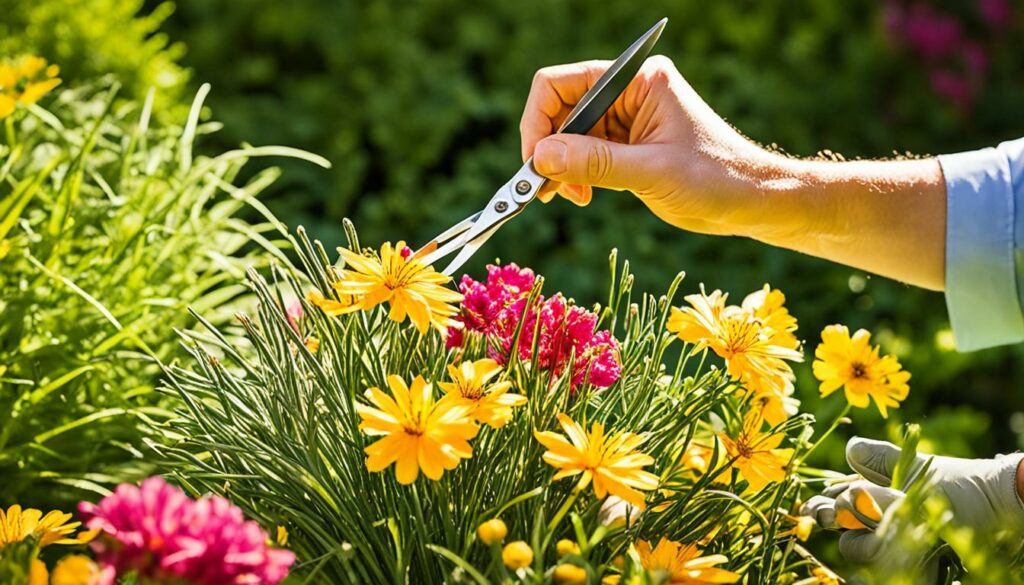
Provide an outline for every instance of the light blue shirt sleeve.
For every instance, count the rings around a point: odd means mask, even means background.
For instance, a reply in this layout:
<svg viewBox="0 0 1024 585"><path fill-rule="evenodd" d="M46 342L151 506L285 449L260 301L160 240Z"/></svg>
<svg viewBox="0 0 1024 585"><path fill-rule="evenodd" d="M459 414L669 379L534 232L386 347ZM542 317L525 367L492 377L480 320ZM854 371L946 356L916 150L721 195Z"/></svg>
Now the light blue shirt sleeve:
<svg viewBox="0 0 1024 585"><path fill-rule="evenodd" d="M967 351L1024 341L1024 209L1024 138L1002 143L998 147L938 157L945 179L947 190L946 273L945 283L946 301L957 349Z"/></svg>

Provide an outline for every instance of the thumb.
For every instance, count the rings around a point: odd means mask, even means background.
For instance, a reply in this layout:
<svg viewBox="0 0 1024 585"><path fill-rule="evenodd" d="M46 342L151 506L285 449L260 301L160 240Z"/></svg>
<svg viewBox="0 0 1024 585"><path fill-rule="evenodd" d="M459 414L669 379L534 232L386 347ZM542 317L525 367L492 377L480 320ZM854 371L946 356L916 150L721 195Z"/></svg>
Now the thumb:
<svg viewBox="0 0 1024 585"><path fill-rule="evenodd" d="M890 486L893 473L901 452L900 448L889 442L879 441L858 437L854 437L847 442L846 453L847 461L851 468L868 480L882 486Z"/></svg>
<svg viewBox="0 0 1024 585"><path fill-rule="evenodd" d="M537 172L555 181L566 183L595 186L619 190L643 190L651 181L651 168L657 157L652 156L651 149L657 145L627 145L589 136L568 134L557 134L539 141L533 153L533 163Z"/></svg>

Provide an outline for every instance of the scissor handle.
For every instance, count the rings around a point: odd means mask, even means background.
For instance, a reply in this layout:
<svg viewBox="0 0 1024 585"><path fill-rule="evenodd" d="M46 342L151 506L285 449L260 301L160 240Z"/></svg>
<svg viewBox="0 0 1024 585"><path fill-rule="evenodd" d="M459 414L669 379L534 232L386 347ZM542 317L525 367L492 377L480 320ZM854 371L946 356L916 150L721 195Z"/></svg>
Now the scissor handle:
<svg viewBox="0 0 1024 585"><path fill-rule="evenodd" d="M559 130L559 133L580 134L587 134L615 102L635 76L651 52L667 22L668 18L663 18L625 50L585 94L572 110Z"/></svg>

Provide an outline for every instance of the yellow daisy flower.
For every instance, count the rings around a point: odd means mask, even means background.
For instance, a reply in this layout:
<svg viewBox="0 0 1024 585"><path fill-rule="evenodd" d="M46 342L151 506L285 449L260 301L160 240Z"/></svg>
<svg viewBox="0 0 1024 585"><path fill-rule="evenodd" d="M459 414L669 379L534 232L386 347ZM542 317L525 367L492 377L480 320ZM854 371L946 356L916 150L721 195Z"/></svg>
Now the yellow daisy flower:
<svg viewBox="0 0 1024 585"><path fill-rule="evenodd" d="M50 576L50 585L90 585L99 581L100 575L99 565L84 555L69 555L58 562Z"/></svg>
<svg viewBox="0 0 1024 585"><path fill-rule="evenodd" d="M382 471L394 463L397 481L404 485L413 484L420 471L431 480L440 480L444 471L454 469L460 460L472 457L472 450L468 441L476 436L478 428L469 416L469 407L458 403L454 397L447 396L438 401L433 398L431 385L419 375L414 379L410 388L400 376L390 375L387 379L393 398L376 387L368 389L366 395L372 406L357 404L356 409L362 420L359 428L368 435L384 437L365 448L367 468L372 472Z"/></svg>
<svg viewBox="0 0 1024 585"><path fill-rule="evenodd" d="M841 581L839 576L828 568L822 566L818 566L811 570L811 577L798 581L793 585L840 585Z"/></svg>
<svg viewBox="0 0 1024 585"><path fill-rule="evenodd" d="M565 413L557 415L559 422L568 437L555 432L535 432L535 438L548 449L543 456L544 461L560 470L554 475L554 480L581 474L580 486L584 487L592 482L596 496L602 500L609 492L641 509L645 507L644 495L639 490L652 490L658 487L659 477L642 469L654 463L653 458L635 449L645 440L639 435L629 432L616 432L606 436L603 424L595 422L589 434Z"/></svg>
<svg viewBox="0 0 1024 585"><path fill-rule="evenodd" d="M46 60L36 56L25 56L14 62L0 64L0 119L12 114L18 102L26 105L33 104L62 82L57 76L59 72L59 67L55 65L47 65Z"/></svg>
<svg viewBox="0 0 1024 585"><path fill-rule="evenodd" d="M58 511L51 511L44 515L40 510L31 508L23 509L16 504L6 510L0 509L0 548L8 544L20 542L32 535L38 538L40 547L44 547L53 544L65 544L69 545L84 544L90 541L98 534L98 530L82 531L76 536L70 536L81 526L81 522L67 522L72 518L71 514Z"/></svg>
<svg viewBox="0 0 1024 585"><path fill-rule="evenodd" d="M763 421L755 412L745 417L743 429L735 441L725 433L720 433L719 437L730 459L735 458L732 465L748 483L751 490L760 490L769 483L783 481L786 477L786 468L793 456L793 449L778 447L787 436L783 433L768 434L760 431Z"/></svg>
<svg viewBox="0 0 1024 585"><path fill-rule="evenodd" d="M737 583L741 577L739 574L716 566L729 561L727 556L719 554L703 556L700 548L693 544L684 544L669 540L663 537L653 549L647 540L639 540L634 547L646 572L664 574L668 579L661 582L667 585L708 585ZM603 581L610 584L619 584L619 578L614 576Z"/></svg>
<svg viewBox="0 0 1024 585"><path fill-rule="evenodd" d="M794 390L793 383L787 379L781 381L777 384L754 393L750 400L750 404L757 414L772 426L777 425L798 413L800 401L793 397Z"/></svg>
<svg viewBox="0 0 1024 585"><path fill-rule="evenodd" d="M728 295L716 289L709 295L702 290L701 294L684 297L691 307L673 308L667 324L667 329L686 342L695 344L699 348L709 348L726 361L729 375L755 392L775 388L785 380L791 379L793 375L787 361L801 362L804 356L797 350L798 344L791 330L785 328L778 330L768 326L750 310L726 305ZM748 308L761 312L776 325L786 323L782 308L762 302L749 301Z"/></svg>
<svg viewBox="0 0 1024 585"><path fill-rule="evenodd" d="M329 299L325 297L318 291L311 291L307 293L307 300L312 304L320 308L327 316L336 316L349 313L354 312L360 309L360 304L356 302L354 298L350 296L342 296L340 300Z"/></svg>
<svg viewBox="0 0 1024 585"><path fill-rule="evenodd" d="M743 300L741 308L760 320L762 326L775 332L781 345L793 348L799 347L799 342L794 333L798 327L797 321L784 306L785 297L782 292L765 284L762 289L748 295Z"/></svg>
<svg viewBox="0 0 1024 585"><path fill-rule="evenodd" d="M814 375L820 382L820 393L824 398L843 386L846 399L850 405L860 408L869 407L870 399L874 401L883 418L888 418L888 408L898 408L909 392L909 372L903 371L899 362L894 355L879 356L879 346L870 346L870 333L862 328L851 336L847 327L842 325L831 325L822 330L822 342L815 350L816 359L812 364Z"/></svg>
<svg viewBox="0 0 1024 585"><path fill-rule="evenodd" d="M444 286L451 281L451 277L435 271L431 266L423 264L413 256L406 258L403 253L407 246L400 240L393 248L389 242L383 245L378 256L363 255L344 248L339 248L339 252L347 265L341 280L333 284L336 290L343 295L350 295L358 300L360 309L367 310L387 301L390 307L389 317L398 322L404 321L407 316L422 334L432 325L443 333L447 328L450 318L459 310L451 304L461 302L462 295Z"/></svg>
<svg viewBox="0 0 1024 585"><path fill-rule="evenodd" d="M482 359L474 362L464 361L460 366L448 365L448 371L452 382L439 382L438 386L448 395L454 397L456 404L467 406L472 417L479 423L487 424L496 429L505 425L513 416L512 408L526 404L527 398L521 395L508 392L512 385L509 381L488 384L489 380L501 373L501 366L493 359Z"/></svg>

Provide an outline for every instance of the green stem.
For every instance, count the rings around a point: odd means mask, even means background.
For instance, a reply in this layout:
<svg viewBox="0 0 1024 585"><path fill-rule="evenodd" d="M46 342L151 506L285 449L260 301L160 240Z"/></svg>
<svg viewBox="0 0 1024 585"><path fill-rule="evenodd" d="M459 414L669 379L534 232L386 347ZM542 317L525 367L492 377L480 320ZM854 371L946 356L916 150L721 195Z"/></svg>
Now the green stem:
<svg viewBox="0 0 1024 585"><path fill-rule="evenodd" d="M829 437L838 427L841 422L849 413L852 407L847 403L825 432L794 462L791 464L793 469L799 467L813 451Z"/></svg>

